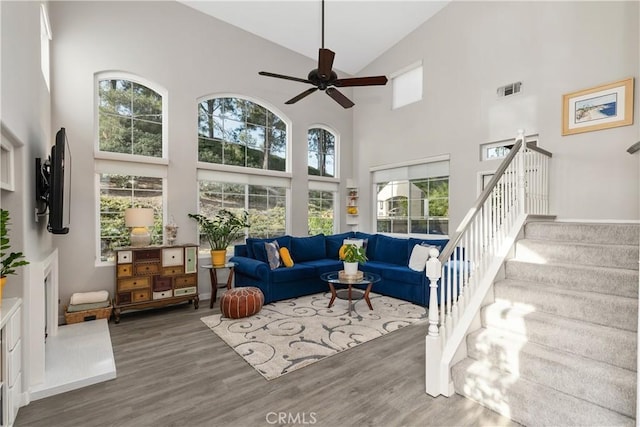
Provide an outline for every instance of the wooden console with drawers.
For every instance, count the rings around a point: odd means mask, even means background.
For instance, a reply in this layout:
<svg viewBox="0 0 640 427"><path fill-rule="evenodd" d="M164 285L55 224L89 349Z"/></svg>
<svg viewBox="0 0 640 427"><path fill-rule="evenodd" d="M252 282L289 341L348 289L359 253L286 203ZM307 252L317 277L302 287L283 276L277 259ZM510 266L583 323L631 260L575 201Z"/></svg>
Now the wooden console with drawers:
<svg viewBox="0 0 640 427"><path fill-rule="evenodd" d="M198 308L199 298L198 294L197 273L198 245L176 245L174 246L163 246L133 247L121 248L116 251L117 256L116 265L116 290L113 304L115 322L119 323L121 311L163 306L186 301L194 303L194 309Z"/></svg>

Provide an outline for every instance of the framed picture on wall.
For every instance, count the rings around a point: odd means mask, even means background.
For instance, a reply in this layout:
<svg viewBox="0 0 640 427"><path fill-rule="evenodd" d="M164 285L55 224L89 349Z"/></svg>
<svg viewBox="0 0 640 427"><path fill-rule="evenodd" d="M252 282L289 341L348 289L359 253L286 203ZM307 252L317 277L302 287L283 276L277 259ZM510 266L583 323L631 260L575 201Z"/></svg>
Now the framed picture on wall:
<svg viewBox="0 0 640 427"><path fill-rule="evenodd" d="M634 81L632 77L622 80L592 88L570 93L563 96L563 116L562 135L568 135L629 125L633 124L633 109Z"/></svg>

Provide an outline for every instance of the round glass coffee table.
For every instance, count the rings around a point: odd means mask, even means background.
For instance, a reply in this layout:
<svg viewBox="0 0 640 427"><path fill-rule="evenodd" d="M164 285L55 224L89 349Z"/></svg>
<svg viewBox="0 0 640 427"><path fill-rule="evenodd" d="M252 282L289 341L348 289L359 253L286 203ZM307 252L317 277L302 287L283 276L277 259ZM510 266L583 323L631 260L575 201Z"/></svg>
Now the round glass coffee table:
<svg viewBox="0 0 640 427"><path fill-rule="evenodd" d="M362 278L356 277L343 276L339 271L323 273L320 278L328 283L331 293L331 298L327 308L331 308L336 298L344 299L348 300L348 314L351 315L353 300L364 299L371 310L373 310L369 295L373 284L381 280L381 277L375 273L362 272ZM338 293L335 286L336 285L346 286L347 288ZM363 294L362 290L353 286L367 286Z"/></svg>

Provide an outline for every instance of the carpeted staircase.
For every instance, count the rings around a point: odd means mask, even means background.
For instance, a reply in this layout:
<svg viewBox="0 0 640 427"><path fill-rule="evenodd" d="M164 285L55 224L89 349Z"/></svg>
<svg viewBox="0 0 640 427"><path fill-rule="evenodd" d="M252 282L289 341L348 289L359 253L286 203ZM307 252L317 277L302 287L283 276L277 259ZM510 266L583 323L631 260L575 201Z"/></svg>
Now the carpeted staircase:
<svg viewBox="0 0 640 427"><path fill-rule="evenodd" d="M504 279L494 283L495 302L481 310L482 328L467 336L468 357L455 365L452 370L455 391L526 426L614 426L635 424L637 356L639 225L547 222L530 222L525 227L524 238L516 243L514 258L506 262Z"/></svg>

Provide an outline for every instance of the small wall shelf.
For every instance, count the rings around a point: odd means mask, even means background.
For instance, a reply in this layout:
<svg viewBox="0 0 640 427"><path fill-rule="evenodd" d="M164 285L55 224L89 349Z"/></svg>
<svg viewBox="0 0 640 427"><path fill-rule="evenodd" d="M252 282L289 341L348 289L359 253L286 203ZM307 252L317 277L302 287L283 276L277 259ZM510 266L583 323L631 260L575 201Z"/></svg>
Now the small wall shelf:
<svg viewBox="0 0 640 427"><path fill-rule="evenodd" d="M358 225L359 204L358 187L347 187L346 202L346 221L347 225Z"/></svg>

